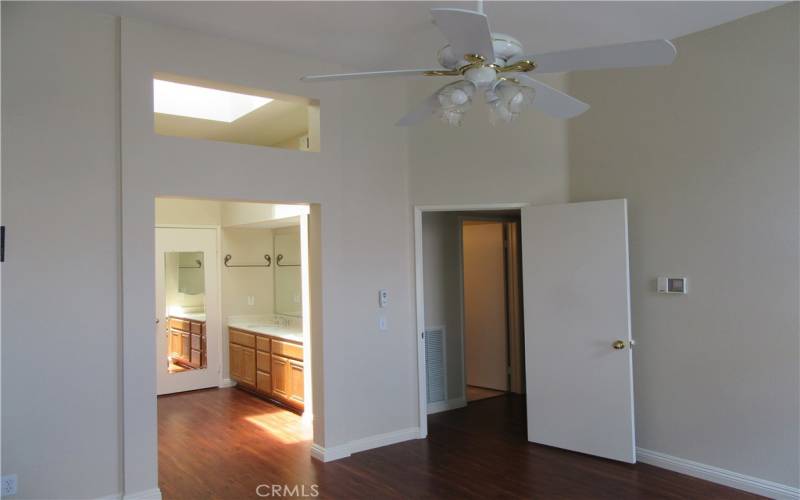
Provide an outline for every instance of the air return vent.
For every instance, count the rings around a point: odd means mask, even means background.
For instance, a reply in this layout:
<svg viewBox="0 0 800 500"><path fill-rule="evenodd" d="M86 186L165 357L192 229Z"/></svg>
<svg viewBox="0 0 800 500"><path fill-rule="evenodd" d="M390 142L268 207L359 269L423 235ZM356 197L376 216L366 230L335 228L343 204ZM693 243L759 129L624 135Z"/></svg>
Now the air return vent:
<svg viewBox="0 0 800 500"><path fill-rule="evenodd" d="M427 399L428 403L444 401L446 397L445 392L446 375L445 370L445 341L444 328L434 328L426 330L425 335L426 368L427 378Z"/></svg>

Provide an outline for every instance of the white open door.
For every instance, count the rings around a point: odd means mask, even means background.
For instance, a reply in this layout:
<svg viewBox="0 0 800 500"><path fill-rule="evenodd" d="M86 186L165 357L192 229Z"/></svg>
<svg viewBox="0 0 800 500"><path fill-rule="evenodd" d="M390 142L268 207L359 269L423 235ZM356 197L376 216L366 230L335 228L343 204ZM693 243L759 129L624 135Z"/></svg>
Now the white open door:
<svg viewBox="0 0 800 500"><path fill-rule="evenodd" d="M219 298L219 277L217 243L217 228L194 228L156 227L156 311L158 321L156 325L157 391L159 395L219 386L221 362L220 341L222 331ZM170 317L205 323L205 336L200 329L189 328L184 331L170 328ZM196 366L186 365L180 366L171 361L175 356L177 350L188 359L193 359L197 352L199 361Z"/></svg>
<svg viewBox="0 0 800 500"><path fill-rule="evenodd" d="M522 209L522 240L528 440L533 442L631 463L636 462L634 424L627 226L627 208L625 200L604 201L529 207Z"/></svg>

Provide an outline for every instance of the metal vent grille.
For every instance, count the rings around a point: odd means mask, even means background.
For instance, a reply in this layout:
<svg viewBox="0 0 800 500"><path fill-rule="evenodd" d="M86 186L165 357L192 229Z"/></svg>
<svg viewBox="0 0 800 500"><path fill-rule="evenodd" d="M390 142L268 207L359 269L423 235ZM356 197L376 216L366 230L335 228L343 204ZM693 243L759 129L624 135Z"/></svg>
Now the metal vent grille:
<svg viewBox="0 0 800 500"><path fill-rule="evenodd" d="M445 391L446 375L445 377L444 330L441 328L426 330L425 335L426 368L427 380L427 399L428 403L444 401L446 396Z"/></svg>

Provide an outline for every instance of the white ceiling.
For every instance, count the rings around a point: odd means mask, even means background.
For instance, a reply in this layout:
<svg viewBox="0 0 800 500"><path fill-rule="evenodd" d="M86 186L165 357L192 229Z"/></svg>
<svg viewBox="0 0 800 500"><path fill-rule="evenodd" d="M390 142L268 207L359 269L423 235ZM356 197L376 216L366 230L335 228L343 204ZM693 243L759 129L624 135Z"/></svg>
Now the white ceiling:
<svg viewBox="0 0 800 500"><path fill-rule="evenodd" d="M362 70L436 66L435 51L444 44L444 39L430 21L429 8L436 6L476 9L477 3L460 1L354 2L178 2L93 2L86 5L112 14L141 18L155 22L260 44L288 52L334 62ZM590 1L586 2L493 2L486 1L485 8L493 31L507 33L521 40L528 54L628 41L662 38L672 39L771 8L784 2L700 2L694 1L660 2L653 1L623 2Z"/></svg>

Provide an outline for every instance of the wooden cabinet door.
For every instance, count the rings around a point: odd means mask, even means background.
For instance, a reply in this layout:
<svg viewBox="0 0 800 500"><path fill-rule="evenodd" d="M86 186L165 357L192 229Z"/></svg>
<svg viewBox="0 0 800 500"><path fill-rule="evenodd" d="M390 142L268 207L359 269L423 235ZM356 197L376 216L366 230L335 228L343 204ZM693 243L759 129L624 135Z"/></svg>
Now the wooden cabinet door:
<svg viewBox="0 0 800 500"><path fill-rule="evenodd" d="M181 357L183 360L189 362L191 354L190 335L189 333L185 333L181 332Z"/></svg>
<svg viewBox="0 0 800 500"><path fill-rule="evenodd" d="M240 381L242 377L243 354L242 347L236 344L230 343L229 346L230 376L232 380Z"/></svg>
<svg viewBox="0 0 800 500"><path fill-rule="evenodd" d="M302 407L304 403L304 364L290 359L288 364L289 384L289 401L296 406Z"/></svg>
<svg viewBox="0 0 800 500"><path fill-rule="evenodd" d="M242 353L242 365L241 382L248 384L254 387L256 386L256 362L255 349L247 347L241 347Z"/></svg>
<svg viewBox="0 0 800 500"><path fill-rule="evenodd" d="M271 377L272 379L272 392L274 396L289 400L290 389L289 380L289 364L288 359L280 356L272 355Z"/></svg>
<svg viewBox="0 0 800 500"><path fill-rule="evenodd" d="M191 349L190 361L190 365L195 368L200 368L202 359L201 352L198 350Z"/></svg>
<svg viewBox="0 0 800 500"><path fill-rule="evenodd" d="M272 374L260 371L256 371L256 387L258 391L262 393L267 395L271 394L272 388L271 375Z"/></svg>
<svg viewBox="0 0 800 500"><path fill-rule="evenodd" d="M169 355L173 357L180 356L181 348L181 337L180 332L174 330L170 330L170 334Z"/></svg>

